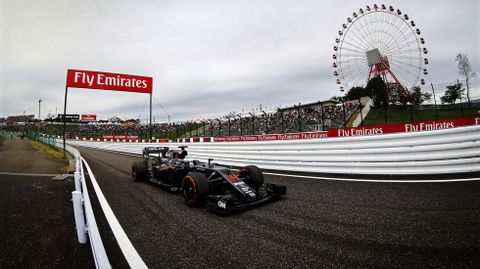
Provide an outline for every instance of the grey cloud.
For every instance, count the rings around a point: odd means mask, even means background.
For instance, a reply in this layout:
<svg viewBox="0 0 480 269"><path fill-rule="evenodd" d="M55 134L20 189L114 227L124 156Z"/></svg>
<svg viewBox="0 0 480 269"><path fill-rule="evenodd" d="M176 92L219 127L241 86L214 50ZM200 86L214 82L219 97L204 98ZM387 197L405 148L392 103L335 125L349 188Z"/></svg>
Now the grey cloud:
<svg viewBox="0 0 480 269"><path fill-rule="evenodd" d="M3 2L0 13L1 27L0 74L0 116L15 115L24 111L37 114L38 99L43 99L43 117L49 111L62 110L66 70L70 68L100 70L154 76L154 114L157 120L167 120L157 103L161 103L174 120L222 116L231 111L249 110L261 104L269 106L288 105L325 99L339 94L331 68L334 39L341 25L352 12L365 5L353 0L340 3L308 0L294 1L201 1L135 1L55 1L42 2L20 1ZM479 4L476 0L454 1L397 1L390 2L410 15L416 21L427 41L430 61L428 82L449 81L457 78L455 55L459 52L468 53L475 71L480 74L479 34L477 10ZM97 114L103 118L117 115L126 118L148 115L148 96L102 91L72 89L69 94L69 111Z"/></svg>

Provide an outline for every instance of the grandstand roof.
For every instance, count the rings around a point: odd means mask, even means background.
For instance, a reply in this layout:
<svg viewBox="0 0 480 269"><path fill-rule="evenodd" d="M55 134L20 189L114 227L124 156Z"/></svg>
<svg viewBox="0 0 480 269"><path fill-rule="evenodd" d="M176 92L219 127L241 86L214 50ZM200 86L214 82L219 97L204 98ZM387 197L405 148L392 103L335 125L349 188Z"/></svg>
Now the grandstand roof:
<svg viewBox="0 0 480 269"><path fill-rule="evenodd" d="M319 101L303 104L299 103L298 105L294 105L289 107L284 108L280 108L281 111L287 111L296 109L300 109L312 107L317 106L334 106L341 103L335 100L326 100L324 101Z"/></svg>

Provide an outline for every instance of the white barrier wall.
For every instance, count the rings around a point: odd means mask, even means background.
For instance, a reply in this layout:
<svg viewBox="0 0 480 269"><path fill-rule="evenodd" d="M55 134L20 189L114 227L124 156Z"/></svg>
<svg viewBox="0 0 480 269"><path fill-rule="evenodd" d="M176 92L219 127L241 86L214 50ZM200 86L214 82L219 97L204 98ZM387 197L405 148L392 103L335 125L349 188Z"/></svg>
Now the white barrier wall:
<svg viewBox="0 0 480 269"><path fill-rule="evenodd" d="M302 140L246 142L198 143L124 143L73 141L67 142L73 145L120 152L139 154L145 146L167 146L173 148L179 145L189 145L187 158L205 161L209 158L213 158L218 163L237 166L254 164L264 169L287 171L351 174L433 174L471 172L480 171L480 125L432 131L405 133L398 133L372 136L342 137Z"/></svg>

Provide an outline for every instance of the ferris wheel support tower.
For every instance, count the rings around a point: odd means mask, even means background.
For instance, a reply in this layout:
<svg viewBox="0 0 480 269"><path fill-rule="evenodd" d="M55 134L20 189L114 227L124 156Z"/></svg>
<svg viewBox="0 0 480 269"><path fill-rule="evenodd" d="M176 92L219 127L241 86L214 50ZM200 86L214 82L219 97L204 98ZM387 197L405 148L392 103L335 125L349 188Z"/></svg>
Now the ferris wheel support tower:
<svg viewBox="0 0 480 269"><path fill-rule="evenodd" d="M388 78L388 74L392 78L395 84L403 88L402 84L391 70L389 65L388 58L385 56L382 57L378 49L374 49L366 52L366 57L370 68L366 84L374 77L381 77L383 81L387 84L392 84L390 79Z"/></svg>

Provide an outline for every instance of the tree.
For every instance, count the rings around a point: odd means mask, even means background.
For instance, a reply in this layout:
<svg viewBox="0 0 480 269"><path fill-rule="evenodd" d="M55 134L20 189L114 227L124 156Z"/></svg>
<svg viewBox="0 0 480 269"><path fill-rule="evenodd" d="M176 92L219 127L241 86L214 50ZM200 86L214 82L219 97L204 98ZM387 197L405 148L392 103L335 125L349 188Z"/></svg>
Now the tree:
<svg viewBox="0 0 480 269"><path fill-rule="evenodd" d="M383 81L381 77L378 76L373 78L367 83L366 90L372 98L376 107L382 105L387 106L388 101L388 97L386 85L384 81Z"/></svg>
<svg viewBox="0 0 480 269"><path fill-rule="evenodd" d="M346 95L346 100L357 100L365 96L370 96L371 98L371 95L369 95L365 88L361 87L352 87L348 92Z"/></svg>
<svg viewBox="0 0 480 269"><path fill-rule="evenodd" d="M463 86L461 83L456 83L456 84L449 86L447 86L447 90L448 89L441 98L441 100L442 104L446 103L451 104L455 104L455 103L457 99L461 99L464 91Z"/></svg>
<svg viewBox="0 0 480 269"><path fill-rule="evenodd" d="M465 78L467 93L467 100L469 104L469 106L471 106L469 92L469 79L474 77L477 75L472 71L471 66L467 55L459 53L456 57L456 60L458 64L458 70L459 74L463 75Z"/></svg>
<svg viewBox="0 0 480 269"><path fill-rule="evenodd" d="M422 92L420 87L418 86L414 86L409 92L410 102L414 105L419 105L426 101L430 100L432 96L430 93Z"/></svg>
<svg viewBox="0 0 480 269"><path fill-rule="evenodd" d="M406 105L409 101L410 98L409 93L407 89L400 85L395 83L392 83L387 85L388 102L392 104L401 103L402 105Z"/></svg>

